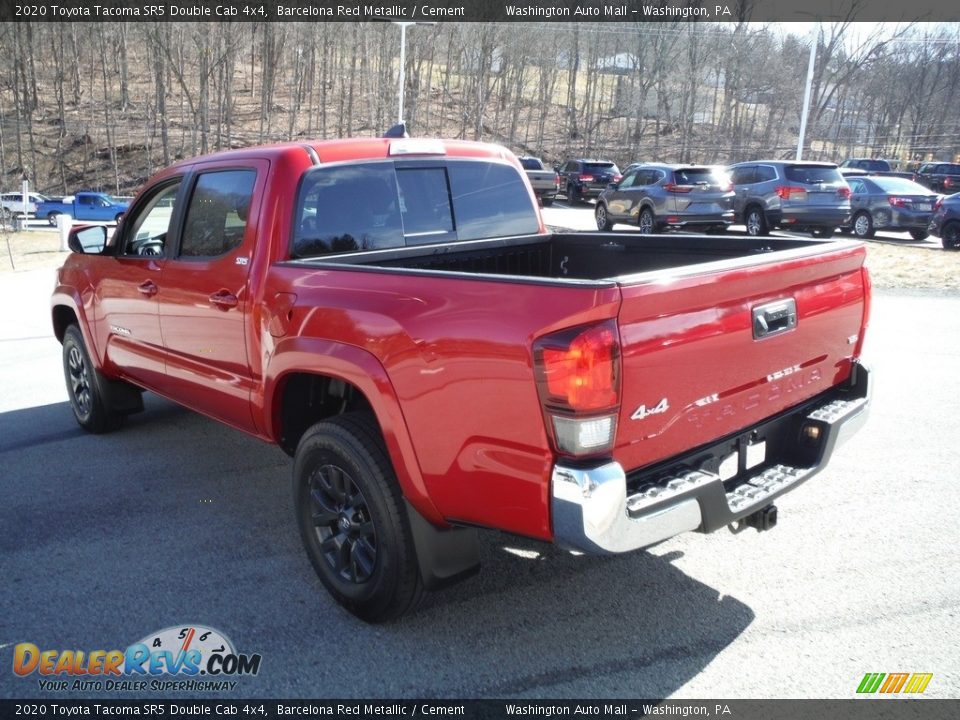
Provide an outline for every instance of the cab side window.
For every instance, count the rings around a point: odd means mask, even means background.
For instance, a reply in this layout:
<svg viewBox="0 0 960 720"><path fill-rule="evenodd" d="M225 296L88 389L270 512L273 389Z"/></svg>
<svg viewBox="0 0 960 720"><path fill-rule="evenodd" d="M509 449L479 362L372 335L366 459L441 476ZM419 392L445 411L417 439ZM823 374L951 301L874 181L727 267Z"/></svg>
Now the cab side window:
<svg viewBox="0 0 960 720"><path fill-rule="evenodd" d="M187 209L179 255L181 257L215 257L227 254L242 243L246 227L248 213L257 173L252 169L238 170L212 171L201 174L196 181Z"/></svg>

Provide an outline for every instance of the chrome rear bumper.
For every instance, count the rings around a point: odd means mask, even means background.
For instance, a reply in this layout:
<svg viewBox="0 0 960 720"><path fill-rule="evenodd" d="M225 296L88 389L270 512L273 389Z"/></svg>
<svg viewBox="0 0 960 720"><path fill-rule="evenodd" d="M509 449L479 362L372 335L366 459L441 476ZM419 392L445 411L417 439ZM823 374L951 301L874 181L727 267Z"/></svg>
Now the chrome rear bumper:
<svg viewBox="0 0 960 720"><path fill-rule="evenodd" d="M812 458L809 463L799 466L772 458L752 472L743 473L725 482L717 473L707 469L684 466L683 459L678 459L672 472L662 473L649 482L642 480L636 490L628 493L628 476L618 462L608 462L590 469L555 464L552 475L552 513L554 542L565 549L598 554L621 553L653 545L683 532L697 530L709 532L734 522L767 506L777 497L792 490L824 468L835 449L866 423L870 400L869 371L861 365L856 365L848 386L816 403L757 426L763 428L813 424L819 428L820 440L812 456L808 447L802 455Z"/></svg>

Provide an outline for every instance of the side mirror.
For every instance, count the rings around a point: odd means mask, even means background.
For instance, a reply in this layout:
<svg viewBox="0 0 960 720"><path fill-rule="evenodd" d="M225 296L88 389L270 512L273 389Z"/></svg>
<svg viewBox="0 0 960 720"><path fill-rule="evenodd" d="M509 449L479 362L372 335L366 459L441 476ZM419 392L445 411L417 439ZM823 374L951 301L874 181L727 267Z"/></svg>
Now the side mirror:
<svg viewBox="0 0 960 720"><path fill-rule="evenodd" d="M94 226L78 227L70 230L68 236L68 246L71 251L82 254L102 254L107 245L107 228L104 226Z"/></svg>
<svg viewBox="0 0 960 720"><path fill-rule="evenodd" d="M619 186L619 182L611 182L606 186L611 190L617 190Z"/></svg>

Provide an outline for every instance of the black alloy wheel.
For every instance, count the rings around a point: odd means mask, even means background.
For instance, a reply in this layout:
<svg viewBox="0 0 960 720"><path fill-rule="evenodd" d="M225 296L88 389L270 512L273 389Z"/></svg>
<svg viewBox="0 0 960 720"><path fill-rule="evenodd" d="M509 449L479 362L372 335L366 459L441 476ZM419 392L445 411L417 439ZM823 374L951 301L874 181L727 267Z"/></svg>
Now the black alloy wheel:
<svg viewBox="0 0 960 720"><path fill-rule="evenodd" d="M310 478L310 505L315 533L325 560L336 575L342 579L356 584L367 582L372 576L377 560L377 537L366 499L350 475L348 471L336 464L329 464L316 467Z"/></svg>
<svg viewBox="0 0 960 720"><path fill-rule="evenodd" d="M370 413L349 413L316 423L303 434L296 449L293 476L294 505L303 545L318 577L332 597L351 613L368 622L380 622L393 619L415 608L423 596L424 590L406 506L377 422Z"/></svg>

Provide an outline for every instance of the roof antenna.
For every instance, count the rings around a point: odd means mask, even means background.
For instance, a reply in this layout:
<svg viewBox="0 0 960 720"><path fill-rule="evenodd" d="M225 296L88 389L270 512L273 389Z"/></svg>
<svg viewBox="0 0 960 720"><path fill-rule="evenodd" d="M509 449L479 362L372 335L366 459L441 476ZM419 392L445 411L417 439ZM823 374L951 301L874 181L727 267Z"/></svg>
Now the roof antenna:
<svg viewBox="0 0 960 720"><path fill-rule="evenodd" d="M385 138L408 138L409 136L404 122L401 122L389 128L383 136Z"/></svg>

